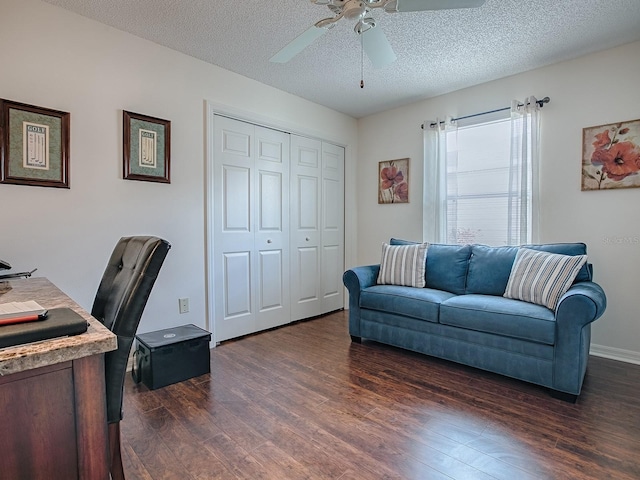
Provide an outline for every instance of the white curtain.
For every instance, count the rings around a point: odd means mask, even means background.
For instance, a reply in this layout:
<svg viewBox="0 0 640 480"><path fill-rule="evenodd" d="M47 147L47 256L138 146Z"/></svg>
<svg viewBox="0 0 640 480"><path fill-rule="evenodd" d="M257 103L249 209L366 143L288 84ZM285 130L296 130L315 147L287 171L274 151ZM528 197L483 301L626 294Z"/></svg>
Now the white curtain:
<svg viewBox="0 0 640 480"><path fill-rule="evenodd" d="M537 242L539 203L539 162L540 140L539 134L540 114L540 106L536 97L530 96L522 102L513 99L511 109L511 155L509 179L508 234L509 244L516 245Z"/></svg>
<svg viewBox="0 0 640 480"><path fill-rule="evenodd" d="M447 182L447 163L449 162L451 168L455 168L457 161L457 152L455 146L455 135L447 135L457 131L457 126L450 116L443 121L437 119L433 121L427 121L423 124L424 150L423 214L423 240L430 243L447 243L447 232L455 223L454 215L447 215L447 190L456 190L455 180Z"/></svg>

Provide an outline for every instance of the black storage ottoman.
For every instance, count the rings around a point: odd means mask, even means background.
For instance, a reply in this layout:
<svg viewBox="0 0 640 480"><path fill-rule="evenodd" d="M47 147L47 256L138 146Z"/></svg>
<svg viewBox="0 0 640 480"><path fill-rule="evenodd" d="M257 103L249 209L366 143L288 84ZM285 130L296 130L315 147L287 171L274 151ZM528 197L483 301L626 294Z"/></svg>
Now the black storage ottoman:
<svg viewBox="0 0 640 480"><path fill-rule="evenodd" d="M150 389L156 389L210 372L210 355L209 344L212 334L192 324L136 335L137 348L134 354L134 370L133 375L136 382L140 381Z"/></svg>

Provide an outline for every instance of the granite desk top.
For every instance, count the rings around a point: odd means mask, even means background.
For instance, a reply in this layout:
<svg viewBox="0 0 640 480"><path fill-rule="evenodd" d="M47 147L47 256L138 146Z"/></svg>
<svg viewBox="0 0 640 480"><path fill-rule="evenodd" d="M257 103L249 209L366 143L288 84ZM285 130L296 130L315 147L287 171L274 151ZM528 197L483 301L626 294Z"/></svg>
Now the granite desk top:
<svg viewBox="0 0 640 480"><path fill-rule="evenodd" d="M111 351L117 349L117 336L112 333L97 320L60 290L46 278L30 278L0 281L0 303L19 302L35 300L45 308L49 309L67 307L75 311L89 322L87 333L72 336L62 337L9 347L0 349L0 375L7 375Z"/></svg>

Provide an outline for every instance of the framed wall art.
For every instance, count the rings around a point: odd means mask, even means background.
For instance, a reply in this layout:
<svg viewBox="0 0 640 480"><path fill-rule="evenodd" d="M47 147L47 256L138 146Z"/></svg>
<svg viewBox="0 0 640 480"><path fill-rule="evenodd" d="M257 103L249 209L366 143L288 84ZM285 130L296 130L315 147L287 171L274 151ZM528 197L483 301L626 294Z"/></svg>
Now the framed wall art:
<svg viewBox="0 0 640 480"><path fill-rule="evenodd" d="M0 183L50 187L70 188L69 176L70 113L31 105L0 98Z"/></svg>
<svg viewBox="0 0 640 480"><path fill-rule="evenodd" d="M582 162L582 191L640 187L640 119L585 128L583 129Z"/></svg>
<svg viewBox="0 0 640 480"><path fill-rule="evenodd" d="M409 158L379 162L378 173L379 186L378 187L378 203L382 204L405 203L409 203Z"/></svg>
<svg viewBox="0 0 640 480"><path fill-rule="evenodd" d="M123 179L148 181L166 183L170 183L170 139L171 121L152 117L123 110Z"/></svg>

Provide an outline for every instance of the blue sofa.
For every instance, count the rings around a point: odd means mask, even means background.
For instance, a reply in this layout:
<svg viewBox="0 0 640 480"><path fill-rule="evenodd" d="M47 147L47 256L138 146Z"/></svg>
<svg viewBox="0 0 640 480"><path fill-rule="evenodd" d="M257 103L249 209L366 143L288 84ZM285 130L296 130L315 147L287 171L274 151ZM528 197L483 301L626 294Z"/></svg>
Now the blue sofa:
<svg viewBox="0 0 640 480"><path fill-rule="evenodd" d="M428 247L426 261L426 288L391 285L376 285L380 265L355 267L344 272L343 281L349 292L349 331L353 342L368 339L475 367L547 387L555 397L574 402L580 393L586 371L590 342L590 324L602 315L606 307L606 298L603 289L592 281L592 266L587 263L582 267L569 290L561 297L555 311L540 305L503 297L518 247L491 247L483 245L455 245L433 244ZM568 255L586 254L586 245L582 243L530 245L526 248ZM392 239L391 244L411 243Z"/></svg>

